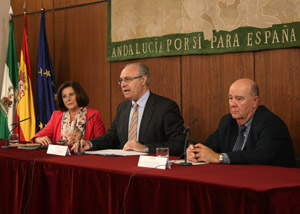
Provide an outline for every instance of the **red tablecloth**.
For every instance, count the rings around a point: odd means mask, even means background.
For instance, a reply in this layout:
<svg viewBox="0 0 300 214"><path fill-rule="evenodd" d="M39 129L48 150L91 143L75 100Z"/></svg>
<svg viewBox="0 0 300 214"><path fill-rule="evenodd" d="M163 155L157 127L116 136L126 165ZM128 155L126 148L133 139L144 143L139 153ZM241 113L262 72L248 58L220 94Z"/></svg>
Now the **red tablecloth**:
<svg viewBox="0 0 300 214"><path fill-rule="evenodd" d="M107 157L92 155L70 156L64 157L45 154L47 150L24 150L13 148L15 149L0 149L0 213L23 213L27 202L26 213L119 213L120 211L130 176L136 172L132 179L125 202L124 213L250 213L300 213L300 170L295 168L289 168L253 165L224 165L212 164L184 167L172 163L172 169L166 170L155 169L144 172L137 172L148 168L137 167L138 157Z"/></svg>

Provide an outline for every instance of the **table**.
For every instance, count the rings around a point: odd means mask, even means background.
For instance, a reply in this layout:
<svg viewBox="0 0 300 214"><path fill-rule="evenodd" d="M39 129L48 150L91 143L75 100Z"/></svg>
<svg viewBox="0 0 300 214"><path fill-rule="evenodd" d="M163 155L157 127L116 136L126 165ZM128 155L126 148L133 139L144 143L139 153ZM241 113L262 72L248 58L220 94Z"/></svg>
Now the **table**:
<svg viewBox="0 0 300 214"><path fill-rule="evenodd" d="M92 155L75 155L64 157L45 154L47 150L25 150L14 148L12 149L0 149L0 213L24 213L25 208L27 213L120 213L129 178L133 173L137 172L132 178L124 204L124 213L250 213L300 213L300 170L296 168L290 168L256 165L229 165L209 164L184 167L172 163L172 169L168 170L152 169L137 167L138 157L108 157Z"/></svg>

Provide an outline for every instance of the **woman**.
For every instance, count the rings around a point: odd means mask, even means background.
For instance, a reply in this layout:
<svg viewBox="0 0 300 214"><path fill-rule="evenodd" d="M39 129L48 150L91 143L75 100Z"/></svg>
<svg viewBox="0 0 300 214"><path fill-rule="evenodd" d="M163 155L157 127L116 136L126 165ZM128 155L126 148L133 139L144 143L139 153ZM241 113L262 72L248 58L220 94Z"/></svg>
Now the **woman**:
<svg viewBox="0 0 300 214"><path fill-rule="evenodd" d="M50 120L46 126L31 139L32 143L38 143L45 146L52 143L56 144L58 140L62 139L66 140L68 145L76 144L79 140L82 133L83 134L82 139L88 140L102 135L106 133L105 127L103 122L99 111L85 107L89 104L89 99L87 95L81 86L77 82L73 81L67 81L60 86L57 93L56 98L56 106L58 110L53 112ZM84 132L83 125L91 116L93 116L86 124L86 128Z"/></svg>

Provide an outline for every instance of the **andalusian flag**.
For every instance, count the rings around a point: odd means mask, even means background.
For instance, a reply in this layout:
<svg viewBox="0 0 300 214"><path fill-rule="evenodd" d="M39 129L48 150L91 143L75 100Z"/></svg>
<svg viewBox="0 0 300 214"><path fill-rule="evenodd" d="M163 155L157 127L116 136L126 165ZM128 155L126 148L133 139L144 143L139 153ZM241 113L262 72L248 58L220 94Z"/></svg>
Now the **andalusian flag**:
<svg viewBox="0 0 300 214"><path fill-rule="evenodd" d="M22 43L20 59L19 76L18 88L17 107L16 121L20 121L26 119L30 117L30 119L20 123L17 129L21 141L29 141L35 135L36 125L33 97L32 93L31 74L31 70L29 54L28 47L27 39L28 35L27 22L27 17L25 13L24 18L24 30Z"/></svg>
<svg viewBox="0 0 300 214"><path fill-rule="evenodd" d="M55 110L55 106L54 97L56 93L56 88L54 75L50 56L49 51L47 39L45 21L45 12L42 8L40 29L39 38L37 72L36 85L37 83L37 102L38 110L37 127L38 131L42 129L47 124L50 119L52 114Z"/></svg>
<svg viewBox="0 0 300 214"><path fill-rule="evenodd" d="M16 110L16 100L18 89L18 73L16 49L15 45L14 32L14 25L12 20L10 20L9 23L10 28L8 46L5 66L3 80L0 104L0 138L7 138L10 130L14 127L10 126L14 121Z"/></svg>

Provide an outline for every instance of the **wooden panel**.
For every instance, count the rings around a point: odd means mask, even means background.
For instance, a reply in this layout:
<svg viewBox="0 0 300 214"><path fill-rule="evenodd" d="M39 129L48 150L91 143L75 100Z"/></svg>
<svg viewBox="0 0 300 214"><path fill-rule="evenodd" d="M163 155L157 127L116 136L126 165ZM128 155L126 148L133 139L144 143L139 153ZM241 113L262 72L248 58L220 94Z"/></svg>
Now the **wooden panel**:
<svg viewBox="0 0 300 214"><path fill-rule="evenodd" d="M20 55L22 39L23 35L24 27L24 20L23 16L19 16L17 17L13 17L14 27L14 31L16 47L17 56L18 60L17 60L19 63L20 59ZM28 50L31 51L31 50L32 49ZM28 23L28 20L27 21Z"/></svg>
<svg viewBox="0 0 300 214"><path fill-rule="evenodd" d="M170 98L176 101L181 108L186 126L198 115L198 119L191 131L191 139L202 141L217 128L220 119L224 114L229 112L228 99L228 89L232 82L239 78L246 77L255 79L260 86L261 104L264 104L283 119L287 124L294 142L296 153L300 154L300 137L299 133L300 125L300 48L256 52L223 54L219 55L195 55L189 56L153 58L131 61L106 63L107 35L107 0L42 0L46 11L55 8L65 8L59 10L46 12L47 33L57 86L67 80L76 80L85 88L90 97L90 103L89 107L99 109L102 113L106 127L109 128L111 122L114 118L117 106L124 98L119 86L116 82L125 64L138 61L147 64L150 70L151 79L150 88L153 92ZM40 11L42 1L32 0L26 0L28 16L28 40L33 78L33 88L35 89L35 79L40 18L40 13L29 14ZM23 31L23 16L14 16L17 54L19 60ZM12 0L14 15L23 14L23 0Z"/></svg>
<svg viewBox="0 0 300 214"><path fill-rule="evenodd" d="M211 134L215 131L223 114L229 113L228 94L229 86L236 80L240 78L249 78L253 79L254 75L253 60L253 53L234 53L230 54L214 55L184 56L182 59L182 108L186 127L194 118L199 117L191 131L191 139L202 142Z"/></svg>
<svg viewBox="0 0 300 214"><path fill-rule="evenodd" d="M89 107L97 109L101 111L106 128L110 126L110 82L109 63L106 62L107 36L107 3L103 3L99 4L96 4L56 11L54 19L55 27L54 40L55 38L55 67L57 84L60 84L68 80L76 80L81 84L88 94L90 98L90 102Z"/></svg>
<svg viewBox="0 0 300 214"><path fill-rule="evenodd" d="M53 0L16 0L12 0L12 6L14 14L15 15L19 15L24 13L24 2L26 1L27 14L28 13L37 12L41 11L42 6L43 4L43 7L46 11L49 10L53 9Z"/></svg>
<svg viewBox="0 0 300 214"><path fill-rule="evenodd" d="M40 13L36 14L27 14L28 34L28 46L31 66L32 80L32 87L34 99L36 105L36 84L37 66L38 44L39 34L40 28L41 14ZM20 61L20 54L24 28L24 16L13 17L15 26L14 27L15 32L16 48L17 52L18 62ZM53 59L53 12L45 12L46 24L46 29L47 35L50 54L52 61Z"/></svg>
<svg viewBox="0 0 300 214"><path fill-rule="evenodd" d="M114 119L117 107L119 103L125 100L120 88L121 87L117 84L121 71L125 65L134 62L141 62L147 65L149 69L150 73L150 83L149 87L151 91L162 96L168 97L176 102L181 107L181 97L180 93L181 89L180 76L180 57L163 57L161 58L152 58L140 60L136 60L121 62L112 62L111 65L111 95L111 99L112 119Z"/></svg>
<svg viewBox="0 0 300 214"><path fill-rule="evenodd" d="M64 1L60 0L53 0L54 2L54 7L55 9L60 8L74 6L86 4L98 2L108 1L106 0L62 0Z"/></svg>
<svg viewBox="0 0 300 214"><path fill-rule="evenodd" d="M268 51L258 52L255 55L255 63L256 71L255 76L260 88L261 99L261 103L267 106L272 111L284 120L288 127L295 146L296 153L300 154L300 98L300 51L299 47L294 49L285 49Z"/></svg>

